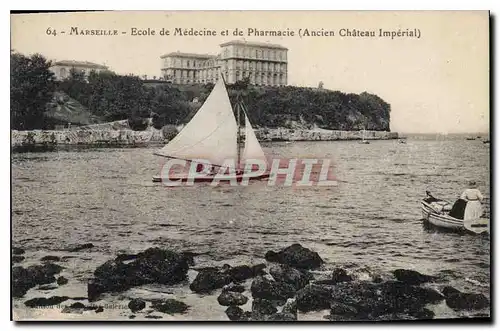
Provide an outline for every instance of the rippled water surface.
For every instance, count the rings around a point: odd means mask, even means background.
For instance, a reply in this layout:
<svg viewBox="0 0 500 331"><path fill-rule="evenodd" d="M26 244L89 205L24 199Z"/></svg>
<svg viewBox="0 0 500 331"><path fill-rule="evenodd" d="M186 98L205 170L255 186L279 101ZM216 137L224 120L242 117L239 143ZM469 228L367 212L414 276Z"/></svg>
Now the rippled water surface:
<svg viewBox="0 0 500 331"><path fill-rule="evenodd" d="M55 152L12 154L12 202L13 244L26 249L24 265L38 263L40 257L47 255L72 256L62 263L70 282L66 290L85 295L87 279L99 264L121 252L135 252L153 246L161 246L202 253L197 259L197 265L213 265L260 262L266 251L279 249L297 242L318 252L327 263L325 270L338 266L359 270L368 269L387 273L396 268L411 268L424 273L445 276L452 286L489 295L490 241L484 237L429 231L422 226L419 201L428 189L437 196L454 201L466 187L468 180L476 180L485 198L484 206L489 213L489 146L480 141L450 140L409 140L407 144L400 144L396 141L375 141L368 145L345 141L321 142L273 143L264 145L266 153L286 157L329 157L335 161L335 175L341 181L337 187L314 187L310 188L268 187L265 182L256 182L246 187L214 187L204 184L189 187L167 188L150 180L159 172L163 160L153 155L155 148L133 149L93 149ZM223 308L204 304L193 310L194 318L225 318ZM70 253L62 251L65 247L88 242L95 244L93 250ZM155 292L143 288L134 290L144 296Z"/></svg>

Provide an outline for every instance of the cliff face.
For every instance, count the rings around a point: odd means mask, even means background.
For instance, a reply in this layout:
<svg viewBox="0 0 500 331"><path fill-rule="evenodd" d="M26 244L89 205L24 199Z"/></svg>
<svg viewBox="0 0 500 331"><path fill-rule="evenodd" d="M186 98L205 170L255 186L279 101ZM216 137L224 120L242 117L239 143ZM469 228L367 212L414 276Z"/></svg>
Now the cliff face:
<svg viewBox="0 0 500 331"><path fill-rule="evenodd" d="M327 130L316 129L314 130L301 130L281 128L275 129L262 129L256 130L256 136L261 141L324 141L347 140L359 140L363 139L370 140L377 140L398 139L398 132L376 131L366 131L364 134L360 131L349 131Z"/></svg>
<svg viewBox="0 0 500 331"><path fill-rule="evenodd" d="M11 134L11 147L32 146L82 145L140 146L147 145L160 145L168 143L168 139L164 138L162 131L151 128L145 131L133 131L128 129L116 130L105 129L103 130L66 130L62 131L48 130L18 131L13 130ZM304 130L286 129L282 128L274 129L263 128L255 131L259 140L264 141L320 141L343 140L357 140L362 139L363 133L359 131ZM378 131L366 131L364 135L366 139L380 140L381 139L398 139L397 133Z"/></svg>

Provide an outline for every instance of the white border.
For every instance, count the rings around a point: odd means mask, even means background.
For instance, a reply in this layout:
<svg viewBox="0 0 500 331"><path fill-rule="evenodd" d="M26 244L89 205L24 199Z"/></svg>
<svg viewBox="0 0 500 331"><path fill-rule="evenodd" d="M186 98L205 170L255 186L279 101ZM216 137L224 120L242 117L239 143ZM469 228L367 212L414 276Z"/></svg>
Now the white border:
<svg viewBox="0 0 500 331"><path fill-rule="evenodd" d="M499 5L500 1L488 0L463 1L457 0L452 1L424 0L415 1L361 0L347 0L340 3L315 0L299 1L292 0L279 2L266 0L239 1L219 0L205 1L201 0L165 1L154 1L142 0L131 3L117 2L105 3L101 0L87 0L78 2L58 0L54 1L44 0L43 2L31 0L20 2L13 2L17 10L27 10L31 9L46 10L72 10L76 9L123 10L296 10L449 10L491 10L493 15L497 15L496 25L498 25ZM0 306L2 330L13 329L15 325L10 320L10 275L8 270L10 255L10 218L10 161L6 155L10 155L9 81L6 77L2 82L2 107L0 124L1 142L0 155L4 155L1 165L1 180L0 187L2 191L0 203L3 239L1 243L1 248L4 270L1 274L2 279L1 284ZM4 68L4 75L9 72L10 36L10 8L2 8L7 6L8 2L3 0L2 5L1 33L2 45L9 45L9 53L6 48L1 54ZM24 325L23 330L29 330L39 328L51 329L55 327L67 329L77 329L93 327L101 328L103 325L52 324L48 325ZM427 325L417 324L413 327L429 330L440 330L444 328L460 328L475 329L480 327L467 324L459 325ZM202 328L219 328L224 326L219 324L215 325L206 324L200 325L171 325L159 324L156 328L182 328L189 329L198 326ZM375 325L368 324L364 325L332 325L336 330L349 329L358 329ZM249 325L245 327L276 328L280 325ZM133 326L133 324L109 326L110 330ZM497 295L499 283L497 275L492 282ZM498 320L498 303L494 302L494 315ZM498 84L494 90L489 92L498 96ZM498 198L495 193L494 203L497 207ZM495 42L498 46L498 31L495 36ZM408 327L396 324L391 327ZM495 131L494 138L496 143L498 137ZM294 327L288 324L280 327ZM232 329L236 326L232 324L228 326ZM381 325L378 327L387 327L390 325ZM495 123L498 131L498 120ZM495 250L493 257L498 256ZM301 325L308 328L312 325ZM496 183L491 183L494 189ZM494 295L495 300L499 297ZM495 55L495 60L499 57Z"/></svg>

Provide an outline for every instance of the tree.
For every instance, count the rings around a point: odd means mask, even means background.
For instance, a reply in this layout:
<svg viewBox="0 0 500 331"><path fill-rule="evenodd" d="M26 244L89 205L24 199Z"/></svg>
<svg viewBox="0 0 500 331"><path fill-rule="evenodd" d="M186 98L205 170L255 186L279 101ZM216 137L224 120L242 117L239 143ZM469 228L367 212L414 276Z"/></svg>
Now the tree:
<svg viewBox="0 0 500 331"><path fill-rule="evenodd" d="M41 129L44 125L44 114L48 102L51 101L56 87L54 74L49 69L52 63L46 60L41 54L35 54L29 57L14 52L11 56L11 86L10 90L11 98L11 124L12 128L19 130Z"/></svg>

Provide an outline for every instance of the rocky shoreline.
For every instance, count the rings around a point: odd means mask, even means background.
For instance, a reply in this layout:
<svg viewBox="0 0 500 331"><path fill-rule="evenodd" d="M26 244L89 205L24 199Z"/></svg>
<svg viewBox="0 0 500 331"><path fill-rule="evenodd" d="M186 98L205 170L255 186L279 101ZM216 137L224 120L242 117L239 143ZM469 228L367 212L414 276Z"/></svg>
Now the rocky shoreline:
<svg viewBox="0 0 500 331"><path fill-rule="evenodd" d="M161 130L157 130L149 127L146 131L135 131L128 129L113 130L109 129L83 129L55 131L56 130L11 131L11 147L15 150L30 147L40 147L53 148L62 146L135 147L155 145L162 145L168 142ZM364 137L362 131L342 131L324 130L318 129L314 130L292 129L279 128L273 129L266 128L256 130L256 135L260 141L326 141L349 140L360 140ZM398 139L398 132L374 131L366 131L364 134L366 140L379 140Z"/></svg>
<svg viewBox="0 0 500 331"><path fill-rule="evenodd" d="M456 312L457 316L464 312L470 317L490 319L490 314L483 311L490 308L489 298L479 293L466 293L446 284L439 276L426 275L414 270L396 269L387 274L371 274L366 278L361 278L345 269L337 267L327 272L321 272L325 266L323 259L315 252L297 243L276 252L268 251L264 257L266 262L253 265L245 265L196 268L196 254L191 252L177 252L167 249L153 247L136 254L120 254L97 267L90 278L86 280L86 296L49 295L26 300L26 294L34 289L57 292L61 287L68 286L68 279L59 275L65 267L57 264L65 259L57 256L46 256L41 259L41 263L24 267L16 265L24 260L24 249L15 246L12 251L12 294L19 309L34 309L49 307L57 314L57 319L64 319L71 314L87 320L97 319L109 310L117 308L109 304L110 296L120 296L129 289L154 284L180 287L182 295L161 294L153 299L139 296L125 299L125 303L118 308L125 312L120 319L168 319L175 320L182 316L193 314L190 305L184 302L185 295L194 295L196 300L209 300L211 306L219 305L225 308L226 321L296 321L310 313L321 313L320 321L362 321L432 319L437 316L433 309L436 305L443 305ZM91 250L94 246L89 243L69 248L65 251L73 252ZM191 273L196 275L191 281L187 275Z"/></svg>

